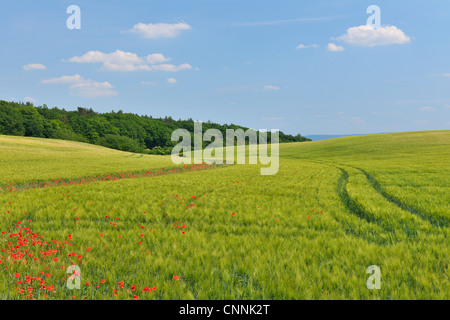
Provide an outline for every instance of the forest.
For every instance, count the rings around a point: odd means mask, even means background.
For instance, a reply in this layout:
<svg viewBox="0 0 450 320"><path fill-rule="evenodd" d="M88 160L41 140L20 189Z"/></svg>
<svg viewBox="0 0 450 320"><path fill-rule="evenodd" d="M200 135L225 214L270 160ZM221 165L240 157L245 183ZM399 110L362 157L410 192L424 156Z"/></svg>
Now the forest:
<svg viewBox="0 0 450 320"><path fill-rule="evenodd" d="M50 108L45 104L41 106L35 106L31 103L11 102L0 100L0 134L69 140L89 143L125 151L148 154L170 154L172 149L178 142L171 141L172 132L180 127L188 130L193 136L194 130L194 119L176 120L169 116L162 118L154 118L150 116L125 113L121 110L107 113L99 113L87 108L78 107L76 111L69 111L56 107ZM219 129L225 137L226 129L241 129L245 131L249 128L233 124L219 124L208 121L202 125L203 132L209 129ZM279 139L280 143L311 141L299 134L295 136L279 132ZM204 142L204 147L209 143ZM267 138L270 139L270 131Z"/></svg>

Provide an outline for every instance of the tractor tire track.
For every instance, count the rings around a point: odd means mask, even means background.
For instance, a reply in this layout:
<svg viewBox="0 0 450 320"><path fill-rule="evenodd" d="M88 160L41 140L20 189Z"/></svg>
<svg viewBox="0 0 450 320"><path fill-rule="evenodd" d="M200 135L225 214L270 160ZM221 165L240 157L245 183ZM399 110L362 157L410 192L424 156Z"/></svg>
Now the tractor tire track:
<svg viewBox="0 0 450 320"><path fill-rule="evenodd" d="M438 228L445 227L450 227L450 219L441 216L438 221L438 219L432 215L424 212L404 203L397 198L385 192L381 185L374 177L364 170L360 168L354 167L356 169L362 172L366 177L368 181L375 190L389 202L392 203L401 209L417 216L423 220Z"/></svg>
<svg viewBox="0 0 450 320"><path fill-rule="evenodd" d="M379 224L379 221L372 215L362 209L348 194L347 187L349 175L347 171L341 168L338 168L342 174L338 182L337 190L339 197L346 208L349 211L360 218L365 220L370 223L375 223Z"/></svg>
<svg viewBox="0 0 450 320"><path fill-rule="evenodd" d="M381 195L384 199L398 207L400 209L414 215L418 217L424 221L439 229L443 227L450 227L450 219L445 217L441 216L437 218L430 214L420 210L410 205L404 203L396 197L385 192L382 186L374 177L364 170L360 168L350 165L342 164L338 164L338 165L352 168L358 170L364 174L367 180L374 190ZM341 170L341 168L335 167ZM348 178L348 172L347 175Z"/></svg>
<svg viewBox="0 0 450 320"><path fill-rule="evenodd" d="M397 235L395 229L387 227L378 219L358 205L356 201L351 198L347 190L347 187L349 175L346 170L333 164L309 160L314 163L339 170L341 171L341 175L337 182L336 192L346 211L357 218L362 220L369 224L378 227L378 231L374 230L367 232L363 232L351 224L346 223L335 216L334 218L343 228L344 232L348 235L355 237L376 245L381 246L391 245L402 241Z"/></svg>

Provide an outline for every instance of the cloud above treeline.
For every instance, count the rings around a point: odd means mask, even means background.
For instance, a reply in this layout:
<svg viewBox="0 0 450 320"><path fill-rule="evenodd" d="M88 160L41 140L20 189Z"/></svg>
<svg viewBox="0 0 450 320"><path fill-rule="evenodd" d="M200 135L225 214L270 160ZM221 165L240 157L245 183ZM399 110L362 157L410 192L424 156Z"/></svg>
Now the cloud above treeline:
<svg viewBox="0 0 450 320"><path fill-rule="evenodd" d="M316 49L320 47L318 44L311 44L307 45L303 44L299 44L296 48L298 50L311 48Z"/></svg>
<svg viewBox="0 0 450 320"><path fill-rule="evenodd" d="M178 65L163 63L172 60L160 53L156 53L150 54L144 57L141 57L134 53L117 50L115 52L109 53L105 53L98 51L90 51L80 56L71 57L66 61L76 63L98 63L102 64L102 70L113 71L122 71L126 72L135 71L159 71L174 72L193 69L191 65L186 63Z"/></svg>
<svg viewBox="0 0 450 320"><path fill-rule="evenodd" d="M338 52L343 51L346 49L344 48L345 47L339 46L333 43L329 43L327 46L327 50L333 52Z"/></svg>
<svg viewBox="0 0 450 320"><path fill-rule="evenodd" d="M135 25L130 29L125 32L138 34L144 38L151 39L168 38L172 38L177 36L183 31L192 29L189 24L182 22L172 24L164 23L148 23L150 24L139 23Z"/></svg>
<svg viewBox="0 0 450 320"><path fill-rule="evenodd" d="M45 65L37 63L32 63L30 64L24 65L23 68L25 71L38 70L45 70L47 69Z"/></svg>
<svg viewBox="0 0 450 320"><path fill-rule="evenodd" d="M41 81L42 84L69 84L69 90L71 94L88 98L105 97L115 96L118 95L118 91L112 90L115 88L108 82L100 82L89 79L85 79L78 74L73 75L67 75L56 78L53 78Z"/></svg>
<svg viewBox="0 0 450 320"><path fill-rule="evenodd" d="M347 29L346 33L336 38L336 40L344 42L351 45L360 46L373 47L378 46L382 46L394 44L405 44L410 42L410 38L401 30L394 26L383 26L379 28L374 28L365 24L360 26L352 27Z"/></svg>

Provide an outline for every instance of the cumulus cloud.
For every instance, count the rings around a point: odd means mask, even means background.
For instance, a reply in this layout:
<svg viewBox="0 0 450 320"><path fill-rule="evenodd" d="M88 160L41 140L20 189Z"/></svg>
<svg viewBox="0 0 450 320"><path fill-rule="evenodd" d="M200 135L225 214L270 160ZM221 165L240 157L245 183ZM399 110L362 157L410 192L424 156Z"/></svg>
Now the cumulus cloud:
<svg viewBox="0 0 450 320"><path fill-rule="evenodd" d="M327 50L333 52L337 52L346 50L345 49L345 48L341 46L339 46L333 43L329 43L327 46Z"/></svg>
<svg viewBox="0 0 450 320"><path fill-rule="evenodd" d="M76 75L70 76L64 76L57 78L53 78L45 80L42 80L41 83L46 84L67 84L81 82L85 79L79 75L77 73Z"/></svg>
<svg viewBox="0 0 450 320"><path fill-rule="evenodd" d="M176 84L177 82L178 81L174 78L169 78L168 77L167 82L171 84Z"/></svg>
<svg viewBox="0 0 450 320"><path fill-rule="evenodd" d="M265 85L264 88L264 90L271 90L276 91L280 89L280 87L271 85Z"/></svg>
<svg viewBox="0 0 450 320"><path fill-rule="evenodd" d="M178 66L171 64L160 64L172 60L160 53L156 53L150 54L144 57L141 57L134 53L117 50L115 52L109 53L105 53L98 51L90 51L81 56L76 56L68 59L67 61L75 63L102 63L102 70L113 71L121 71L125 72L145 70L146 71L165 71L174 72L182 70L193 69L189 64L183 64Z"/></svg>
<svg viewBox="0 0 450 320"><path fill-rule="evenodd" d="M366 25L361 25L347 29L346 33L336 38L336 40L343 41L351 45L360 46L372 47L377 46L381 46L395 44L404 44L410 42L410 37L406 36L403 31L394 26L383 26L379 28L374 28L370 26Z"/></svg>
<svg viewBox="0 0 450 320"><path fill-rule="evenodd" d="M42 64L34 63L30 64L28 64L23 66L23 69L27 71L36 70L45 70L46 68L46 66Z"/></svg>
<svg viewBox="0 0 450 320"><path fill-rule="evenodd" d="M155 54L150 54L145 57L145 59L148 63L153 64L160 63L168 61L172 60L171 59L166 57L162 54L158 53L153 53Z"/></svg>
<svg viewBox="0 0 450 320"><path fill-rule="evenodd" d="M431 111L435 110L435 108L431 106L425 106L418 109L421 111Z"/></svg>
<svg viewBox="0 0 450 320"><path fill-rule="evenodd" d="M114 96L119 95L117 91L113 90L114 87L108 82L99 82L89 79L84 79L81 75L76 74L72 76L67 75L57 78L53 78L41 81L41 83L46 84L70 84L69 89L72 94L88 98Z"/></svg>
<svg viewBox="0 0 450 320"><path fill-rule="evenodd" d="M175 72L183 70L188 70L192 69L192 66L189 64L182 64L178 66L176 66L172 64L161 64L159 65L155 65L151 67L151 71L158 71Z"/></svg>
<svg viewBox="0 0 450 320"><path fill-rule="evenodd" d="M320 47L318 44L313 44L307 45L303 44L299 44L296 48L297 50L304 49L312 48L316 49Z"/></svg>
<svg viewBox="0 0 450 320"><path fill-rule="evenodd" d="M155 23L157 24L149 23L150 24L139 23L133 26L133 28L128 30L128 32L138 34L145 38L150 39L166 38L170 38L178 36L182 31L191 29L191 26L183 22L179 22L174 24L162 23Z"/></svg>

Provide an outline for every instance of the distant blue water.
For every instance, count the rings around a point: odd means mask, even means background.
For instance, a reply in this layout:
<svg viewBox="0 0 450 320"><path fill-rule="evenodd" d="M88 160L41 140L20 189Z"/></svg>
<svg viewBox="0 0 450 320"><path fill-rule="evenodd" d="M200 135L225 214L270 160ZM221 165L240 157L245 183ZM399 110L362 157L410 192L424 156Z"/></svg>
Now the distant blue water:
<svg viewBox="0 0 450 320"><path fill-rule="evenodd" d="M355 136L364 135L366 134L356 134L338 135L321 135L317 134L319 135L308 135L304 137L311 139L313 141L318 141L331 139L336 138L351 136Z"/></svg>

